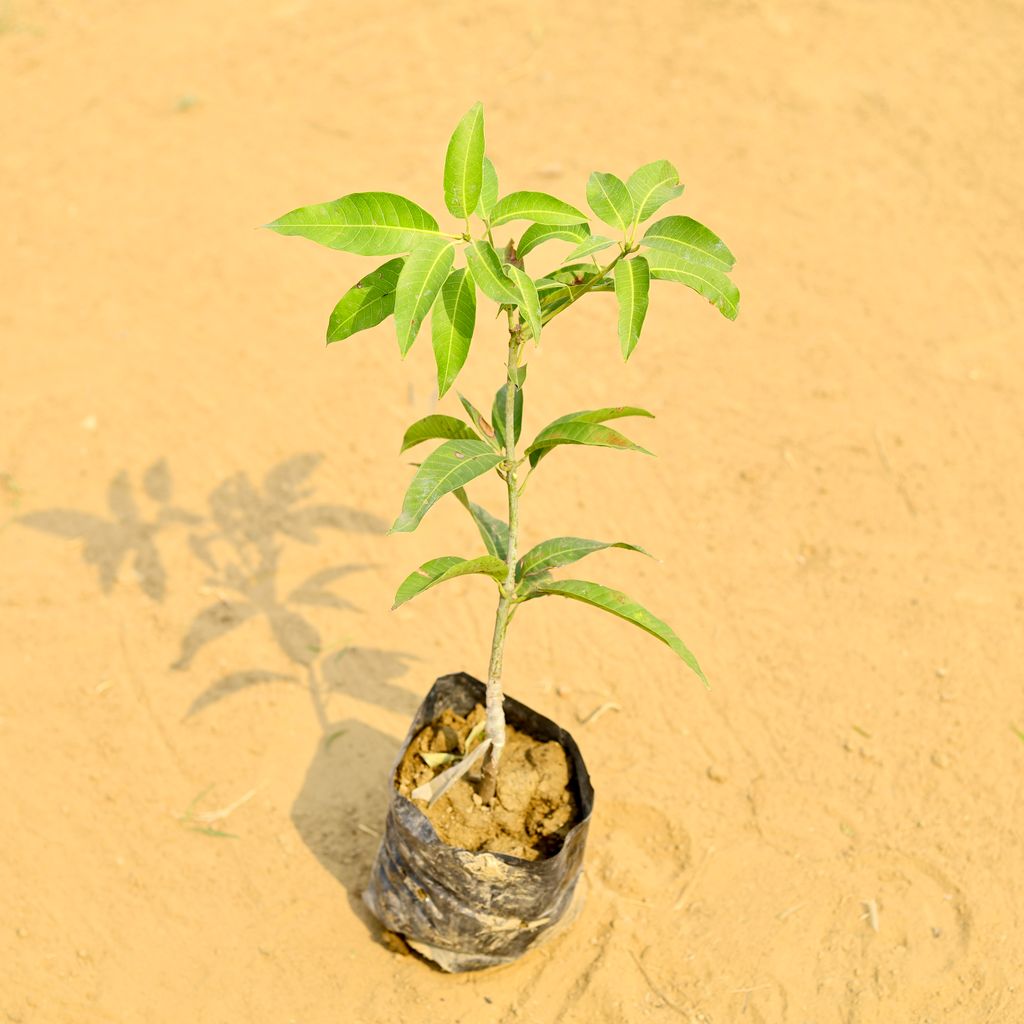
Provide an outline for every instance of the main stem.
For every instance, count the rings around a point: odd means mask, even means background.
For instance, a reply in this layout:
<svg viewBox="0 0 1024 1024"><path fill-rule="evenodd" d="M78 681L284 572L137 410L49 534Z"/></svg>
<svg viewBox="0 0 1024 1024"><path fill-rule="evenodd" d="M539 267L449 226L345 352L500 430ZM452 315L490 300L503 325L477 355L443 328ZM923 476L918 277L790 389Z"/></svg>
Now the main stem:
<svg viewBox="0 0 1024 1024"><path fill-rule="evenodd" d="M521 326L513 325L510 318L510 330L504 417L504 459L502 467L508 494L508 541L506 557L507 573L502 585L496 614L486 691L486 735L491 744L483 766L479 795L484 804L492 803L496 790L498 768L505 743L505 720L501 685L504 647L510 620L515 607L514 599L516 584L515 571L518 558L519 502L514 415L516 390L516 378L522 346Z"/></svg>

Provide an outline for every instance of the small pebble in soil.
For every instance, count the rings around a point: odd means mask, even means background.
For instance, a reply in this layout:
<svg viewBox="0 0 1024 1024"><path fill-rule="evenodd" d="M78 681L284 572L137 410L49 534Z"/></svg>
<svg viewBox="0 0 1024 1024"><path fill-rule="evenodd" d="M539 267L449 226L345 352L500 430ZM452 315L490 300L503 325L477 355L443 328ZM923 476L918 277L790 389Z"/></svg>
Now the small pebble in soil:
<svg viewBox="0 0 1024 1024"><path fill-rule="evenodd" d="M706 775L710 780L718 783L722 783L726 782L728 777L722 769L715 765L709 765L706 771Z"/></svg>

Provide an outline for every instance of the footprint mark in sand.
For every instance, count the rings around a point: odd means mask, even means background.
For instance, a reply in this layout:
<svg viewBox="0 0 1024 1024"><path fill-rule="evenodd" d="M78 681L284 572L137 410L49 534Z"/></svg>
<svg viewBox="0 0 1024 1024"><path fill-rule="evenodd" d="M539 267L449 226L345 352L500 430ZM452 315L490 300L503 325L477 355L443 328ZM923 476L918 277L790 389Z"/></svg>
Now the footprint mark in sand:
<svg viewBox="0 0 1024 1024"><path fill-rule="evenodd" d="M658 808L648 804L620 801L600 803L599 824L614 837L614 841L595 843L594 874L598 883L624 896L640 901L673 900L691 861L691 841L688 833Z"/></svg>

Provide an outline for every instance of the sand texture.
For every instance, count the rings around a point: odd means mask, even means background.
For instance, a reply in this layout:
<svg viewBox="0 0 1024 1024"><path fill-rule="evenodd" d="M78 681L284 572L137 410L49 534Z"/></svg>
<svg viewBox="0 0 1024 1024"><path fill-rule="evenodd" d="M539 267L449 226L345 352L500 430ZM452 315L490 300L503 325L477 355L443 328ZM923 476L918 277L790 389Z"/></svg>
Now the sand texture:
<svg viewBox="0 0 1024 1024"><path fill-rule="evenodd" d="M423 1023L436 1024L1018 1024L1024 1017L1024 661L1024 197L1024 6L1015 2L741 2L590 5L225 0L221 3L5 0L0 22L0 1020L30 1024ZM553 324L529 359L524 435L571 410L635 403L657 414L623 429L659 457L579 447L550 454L523 502L524 543L565 534L642 544L662 561L610 549L567 573L624 590L674 625L712 680L710 692L663 646L621 621L552 597L519 609L505 660L508 692L574 732L597 790L586 864L587 904L573 928L520 963L487 974L449 978L386 946L360 901L383 821L388 773L422 694L445 672L486 673L496 593L484 577L457 579L390 613L395 587L424 560L482 553L470 519L446 498L414 533L388 536L417 453L398 454L404 427L432 411L459 412L454 391L438 405L428 331L401 363L392 323L325 349L326 320L343 291L378 263L256 229L294 207L372 188L405 194L447 223L440 175L449 132L478 98L503 189L541 189L583 206L587 174L671 158L688 187L671 209L712 225L736 254L743 309L733 324L684 287L658 285L637 352L622 365L613 296L595 295ZM504 370L502 325L484 306L460 390L486 409ZM500 508L497 479L475 488L476 500Z"/></svg>

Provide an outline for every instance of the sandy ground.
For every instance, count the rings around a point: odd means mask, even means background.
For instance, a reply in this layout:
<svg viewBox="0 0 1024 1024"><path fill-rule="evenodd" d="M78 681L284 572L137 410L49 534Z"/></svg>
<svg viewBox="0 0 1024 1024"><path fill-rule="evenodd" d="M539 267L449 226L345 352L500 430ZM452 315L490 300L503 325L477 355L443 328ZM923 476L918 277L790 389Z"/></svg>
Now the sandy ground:
<svg viewBox="0 0 1024 1024"><path fill-rule="evenodd" d="M1024 749L1022 480L1023 6L1013 3L726 2L700 5L354 4L297 0L86 4L9 0L0 9L0 1019L16 1022L634 1022L824 1024L1024 1022ZM382 822L385 774L420 696L439 673L484 670L494 599L482 580L461 581L390 614L393 587L419 561L449 551L475 552L473 529L453 502L411 535L384 537L409 475L396 451L405 424L433 408L431 347L423 339L401 366L390 327L325 351L321 339L330 307L369 262L253 229L294 206L372 187L402 192L442 213L440 163L453 124L476 98L485 101L490 148L506 187L548 189L581 204L587 173L672 158L689 186L678 208L716 227L737 254L744 310L732 325L683 288L659 287L637 355L622 368L611 299L598 296L552 328L531 369L527 431L568 410L634 401L659 413L632 433L661 458L572 451L532 484L524 510L528 540L563 533L640 542L665 559L660 566L616 551L595 557L589 575L627 590L675 624L714 681L709 693L650 638L569 602L541 602L519 615L506 661L509 691L575 729L598 790L583 916L571 932L516 966L452 979L385 948L358 901ZM485 403L501 373L501 333L485 321L462 385ZM229 590L243 564L261 580L244 598ZM605 701L622 708L581 725Z"/></svg>

